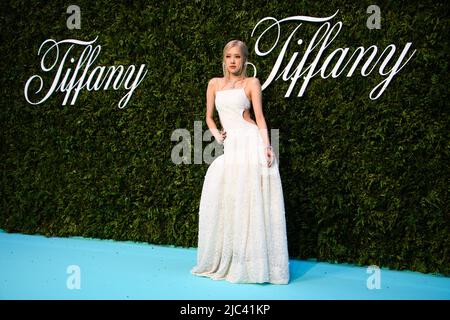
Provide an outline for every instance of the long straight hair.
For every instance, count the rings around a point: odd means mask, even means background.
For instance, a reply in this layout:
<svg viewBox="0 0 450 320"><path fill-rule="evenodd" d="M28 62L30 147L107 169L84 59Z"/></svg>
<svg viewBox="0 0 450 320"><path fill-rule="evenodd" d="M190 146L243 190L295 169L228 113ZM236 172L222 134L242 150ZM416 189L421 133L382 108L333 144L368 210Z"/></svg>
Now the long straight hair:
<svg viewBox="0 0 450 320"><path fill-rule="evenodd" d="M233 47L238 46L240 50L243 57L243 64L241 70L241 75L245 77L247 77L247 66L248 54L248 49L246 45L243 41L237 40L232 40L226 44L223 50L223 63L222 61L223 73L224 77L227 78L229 77L229 73L227 69L226 70L225 59L226 53L229 49Z"/></svg>

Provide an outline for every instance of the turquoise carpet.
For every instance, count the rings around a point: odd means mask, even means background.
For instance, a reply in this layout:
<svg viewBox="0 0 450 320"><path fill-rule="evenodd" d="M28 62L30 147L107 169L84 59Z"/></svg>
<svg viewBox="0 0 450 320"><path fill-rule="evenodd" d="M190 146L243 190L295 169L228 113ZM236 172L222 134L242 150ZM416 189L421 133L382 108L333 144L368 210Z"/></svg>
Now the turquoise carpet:
<svg viewBox="0 0 450 320"><path fill-rule="evenodd" d="M450 278L407 271L394 271L380 268L376 273L366 267L331 264L312 261L290 260L291 282L287 285L255 284L234 284L191 275L189 271L196 263L196 248L184 248L129 242L80 238L49 238L37 235L11 234L0 230L0 299L112 299L217 300L242 300L355 299L359 300L386 299L427 299L450 300Z"/></svg>

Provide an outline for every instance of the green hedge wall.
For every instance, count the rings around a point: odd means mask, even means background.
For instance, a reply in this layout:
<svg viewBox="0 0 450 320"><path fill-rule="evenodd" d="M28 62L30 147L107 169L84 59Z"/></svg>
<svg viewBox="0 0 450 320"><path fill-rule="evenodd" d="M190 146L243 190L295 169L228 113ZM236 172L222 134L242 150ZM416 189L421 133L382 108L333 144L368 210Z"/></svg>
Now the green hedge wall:
<svg viewBox="0 0 450 320"><path fill-rule="evenodd" d="M245 40L250 50L250 61L256 65L261 83L267 79L277 56L258 57L254 51L256 38L250 35L259 19L270 16L280 19L296 15L329 16L340 10L332 22L343 21L343 28L331 48L378 45L380 51L393 42L400 49L409 41L417 51L410 62L397 75L379 99L370 101L368 92L383 79L374 72L366 78L355 72L355 76L312 80L303 97L297 97L299 83L290 98L283 98L289 82L277 81L263 91L264 109L269 128L280 129L280 167L285 199L290 257L366 265L373 264L391 268L450 274L449 239L449 86L448 5L446 1L420 1L376 2L381 10L381 29L369 30L366 26L368 1L148 1L76 1L81 10L81 29L69 30L66 25L68 1L35 2L6 0L1 2L1 93L0 97L1 155L1 190L0 228L10 232L36 233L52 236L81 236L195 247L197 243L198 208L203 180L208 164L172 164L170 151L177 144L169 139L176 128L187 128L193 136L194 121L202 121L205 130L205 95L208 78L221 76L221 55L224 44L234 38ZM126 91L82 91L75 105L62 106L63 94L55 94L42 105L29 105L24 98L24 84L33 74L41 74L39 48L46 39L65 39L92 40L96 38L102 49L94 65L147 65L148 73L125 108L119 110L118 103ZM317 26L306 22L298 34L306 43L312 38ZM286 39L295 24L283 28L282 39ZM54 78L52 74L43 77L46 82Z"/></svg>

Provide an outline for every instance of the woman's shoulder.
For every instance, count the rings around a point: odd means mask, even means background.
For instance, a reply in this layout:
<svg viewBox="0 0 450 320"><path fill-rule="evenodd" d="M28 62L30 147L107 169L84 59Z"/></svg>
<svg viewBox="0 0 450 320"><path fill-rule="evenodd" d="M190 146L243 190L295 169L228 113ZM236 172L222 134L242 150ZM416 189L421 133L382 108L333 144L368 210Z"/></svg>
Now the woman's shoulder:
<svg viewBox="0 0 450 320"><path fill-rule="evenodd" d="M214 77L210 79L209 78L208 85L209 86L211 86L217 88L219 84L223 81L224 77Z"/></svg>
<svg viewBox="0 0 450 320"><path fill-rule="evenodd" d="M252 86L261 87L261 85L259 79L256 77L248 77L246 80L246 87L248 86Z"/></svg>

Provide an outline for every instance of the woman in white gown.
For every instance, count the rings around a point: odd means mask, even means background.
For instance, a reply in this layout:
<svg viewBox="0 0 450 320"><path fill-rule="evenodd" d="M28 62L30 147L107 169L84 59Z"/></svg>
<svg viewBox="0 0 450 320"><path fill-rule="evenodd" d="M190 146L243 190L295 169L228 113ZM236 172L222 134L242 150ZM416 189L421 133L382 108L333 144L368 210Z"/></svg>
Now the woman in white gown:
<svg viewBox="0 0 450 320"><path fill-rule="evenodd" d="M224 146L224 154L216 158L211 164L206 173L200 201L197 264L190 272L195 275L209 277L215 280L223 279L235 283L260 283L287 284L289 280L289 262L283 193L277 160L272 150L262 109L262 97L260 81L256 78L246 76L248 49L242 41L233 40L226 45L223 52L223 63L224 77L210 79L207 90L207 109L206 122L215 139ZM213 119L214 104L218 110L222 131L218 130ZM256 123L250 118L249 105L253 105Z"/></svg>

